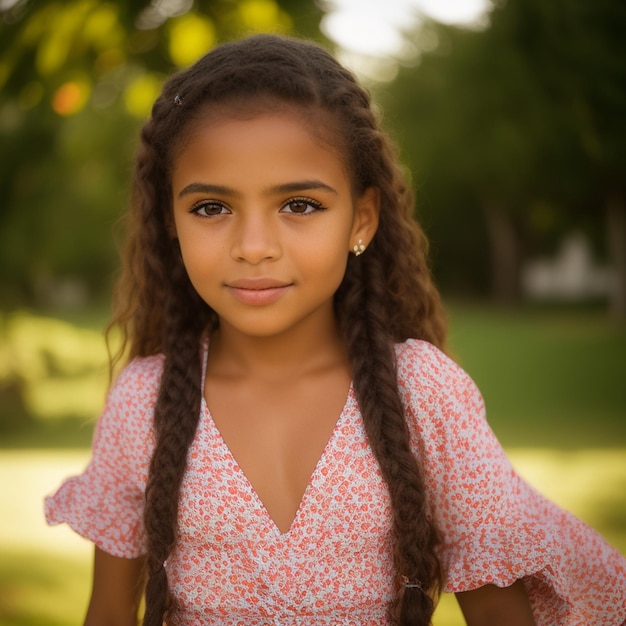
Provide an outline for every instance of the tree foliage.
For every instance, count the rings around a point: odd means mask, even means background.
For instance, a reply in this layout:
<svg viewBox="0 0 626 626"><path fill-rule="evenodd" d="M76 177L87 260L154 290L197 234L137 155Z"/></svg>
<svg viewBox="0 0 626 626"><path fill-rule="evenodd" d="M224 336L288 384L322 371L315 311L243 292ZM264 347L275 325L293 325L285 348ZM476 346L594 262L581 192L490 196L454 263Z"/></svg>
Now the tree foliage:
<svg viewBox="0 0 626 626"><path fill-rule="evenodd" d="M144 121L166 75L191 63L217 43L255 32L297 32L315 37L321 11L305 0L142 0L118 1L78 0L17 0L0 11L0 190L3 200L0 215L0 293L4 307L16 304L77 303L107 292L117 261L111 231L126 202L130 164L139 125Z"/></svg>
<svg viewBox="0 0 626 626"><path fill-rule="evenodd" d="M403 70L384 98L384 107L398 131L406 154L415 171L423 218L433 237L440 258L453 259L452 263L437 265L442 282L457 289L485 290L490 280L501 300L513 301L520 262L527 255L549 251L568 228L581 228L591 235L601 253L611 256L617 269L621 252L603 236L607 221L606 205L610 198L614 212L624 214L623 200L626 182L626 72L625 5L608 0L591 3L581 0L510 0L497 3L491 15L491 26L482 33L431 24L425 26L440 44L433 50L423 54L417 66Z"/></svg>

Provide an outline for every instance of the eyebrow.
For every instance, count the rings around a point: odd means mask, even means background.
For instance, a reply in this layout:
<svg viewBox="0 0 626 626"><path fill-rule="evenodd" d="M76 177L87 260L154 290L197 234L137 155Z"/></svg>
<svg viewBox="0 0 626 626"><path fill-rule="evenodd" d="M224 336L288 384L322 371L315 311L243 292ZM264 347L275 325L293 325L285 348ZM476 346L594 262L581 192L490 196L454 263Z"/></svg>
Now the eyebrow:
<svg viewBox="0 0 626 626"><path fill-rule="evenodd" d="M265 195L273 195L283 193L303 192L313 190L323 190L338 195L338 193L335 189L319 180L305 180L280 184L269 188L265 190ZM180 198L195 193L206 193L232 197L237 197L241 195L238 191L225 186L212 184L195 182L188 185L179 192L177 197Z"/></svg>

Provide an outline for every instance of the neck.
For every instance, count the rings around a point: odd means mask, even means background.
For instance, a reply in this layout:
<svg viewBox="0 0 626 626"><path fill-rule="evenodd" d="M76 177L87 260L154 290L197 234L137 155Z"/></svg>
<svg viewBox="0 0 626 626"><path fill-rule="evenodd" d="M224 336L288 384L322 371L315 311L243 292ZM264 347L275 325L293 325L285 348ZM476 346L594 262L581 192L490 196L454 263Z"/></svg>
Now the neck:
<svg viewBox="0 0 626 626"><path fill-rule="evenodd" d="M207 371L208 375L257 377L269 380L295 376L310 373L333 364L347 364L348 359L344 343L340 335L336 319L333 316L324 323L304 324L280 334L267 337L245 335L224 323L211 337Z"/></svg>

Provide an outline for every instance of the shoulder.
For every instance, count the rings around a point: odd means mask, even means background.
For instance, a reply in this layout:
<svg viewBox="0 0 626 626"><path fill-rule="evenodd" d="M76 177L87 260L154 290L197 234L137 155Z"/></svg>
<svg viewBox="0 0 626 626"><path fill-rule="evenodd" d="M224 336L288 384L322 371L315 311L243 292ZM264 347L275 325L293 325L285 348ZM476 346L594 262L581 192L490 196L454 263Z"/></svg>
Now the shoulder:
<svg viewBox="0 0 626 626"><path fill-rule="evenodd" d="M158 395L164 360L162 355L136 358L126 365L112 385L108 393L104 410L99 420L98 426L100 431L116 430L121 433L127 432L129 434L137 430L150 432L154 408Z"/></svg>
<svg viewBox="0 0 626 626"><path fill-rule="evenodd" d="M144 357L138 357L134 359L127 365L123 369L113 383L109 393L114 398L133 396L136 398L150 398L156 396L162 375L164 358L161 354Z"/></svg>
<svg viewBox="0 0 626 626"><path fill-rule="evenodd" d="M396 344L396 352L399 387L404 388L416 387L420 389L426 388L432 391L443 391L452 389L467 388L476 389L475 385L470 377L456 362L432 344L422 340L410 339L400 344Z"/></svg>
<svg viewBox="0 0 626 626"><path fill-rule="evenodd" d="M478 388L470 376L455 362L436 347L424 341L410 339L396 346L398 377L398 385L407 416L407 421L412 434L437 440L439 447L445 442L454 442L455 446L461 446L470 432L472 440L483 437L489 429L485 417L485 408L483 398ZM471 448L477 443L468 443Z"/></svg>
<svg viewBox="0 0 626 626"><path fill-rule="evenodd" d="M426 487L442 529L453 535L460 519L470 519L473 514L482 515L481 511L489 510L507 491L512 473L510 465L486 418L482 395L471 378L461 367L435 347L422 341L410 340L398 347L398 384L404 406L412 450L422 464ZM469 502L478 503L476 512L469 506ZM455 514L458 521L450 521Z"/></svg>

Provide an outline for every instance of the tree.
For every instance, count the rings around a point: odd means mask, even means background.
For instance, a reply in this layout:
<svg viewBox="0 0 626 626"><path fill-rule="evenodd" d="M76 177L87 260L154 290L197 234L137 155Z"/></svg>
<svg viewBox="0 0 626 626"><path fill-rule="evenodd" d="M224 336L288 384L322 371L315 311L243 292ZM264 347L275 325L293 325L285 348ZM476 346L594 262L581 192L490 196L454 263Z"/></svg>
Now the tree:
<svg viewBox="0 0 626 626"><path fill-rule="evenodd" d="M491 241L493 288L499 302L512 302L516 296L516 275L524 250L533 248L545 235L545 224L560 232L575 223L599 224L603 217L595 207L605 205L607 209L613 264L621 274L621 289L616 291L614 310L622 310L626 292L624 208L626 126L623 116L626 94L625 42L621 35L626 25L626 8L609 0L589 4L583 0L559 0L548 4L538 0L499 1L491 16L491 26L484 32L465 31L431 24L427 26L441 42L434 51L423 54L417 67L405 69L396 84L389 87L384 107L397 128L401 128L405 151L418 173L420 193L427 203L426 222L434 222L435 244L445 249L465 248L473 257L482 258L485 241ZM535 216L537 207L552 214L541 226ZM452 274L452 269L444 268L441 275ZM455 224L461 225L454 235Z"/></svg>
<svg viewBox="0 0 626 626"><path fill-rule="evenodd" d="M442 249L442 256L454 260L459 268L467 267L458 253L464 250L466 257L482 258L478 251L491 245L493 286L497 300L506 304L515 301L520 248L518 219L531 194L529 187L533 165L533 139L541 132L536 100L527 71L516 49L500 49L496 55L488 40L489 34L433 25L441 44L436 51L424 55L416 68L402 72L397 86L390 90L391 96L386 105L411 142L406 149L420 179L418 186L434 216L425 219L434 221L434 243ZM453 275L453 270L441 270L443 277ZM467 279L460 277L455 286Z"/></svg>
<svg viewBox="0 0 626 626"><path fill-rule="evenodd" d="M3 199L0 217L0 294L5 307L21 303L42 304L83 300L107 291L118 257L109 232L126 201L126 187L137 128L147 116L166 74L189 64L219 42L254 32L299 32L313 37L322 11L306 0L169 0L99 1L95 0L17 0L0 12L0 191Z"/></svg>

